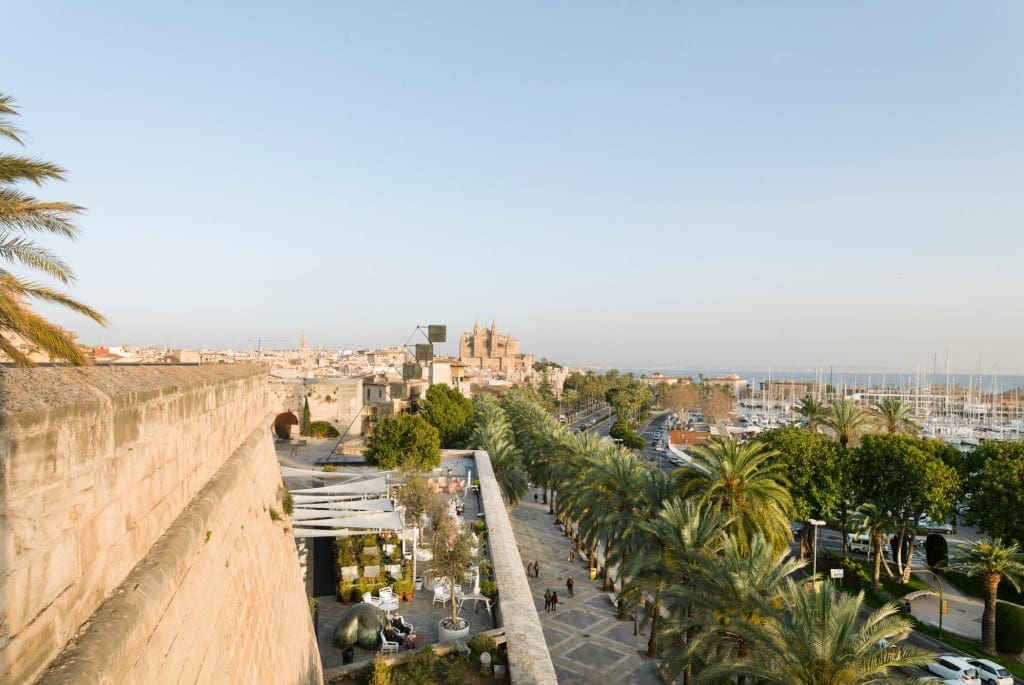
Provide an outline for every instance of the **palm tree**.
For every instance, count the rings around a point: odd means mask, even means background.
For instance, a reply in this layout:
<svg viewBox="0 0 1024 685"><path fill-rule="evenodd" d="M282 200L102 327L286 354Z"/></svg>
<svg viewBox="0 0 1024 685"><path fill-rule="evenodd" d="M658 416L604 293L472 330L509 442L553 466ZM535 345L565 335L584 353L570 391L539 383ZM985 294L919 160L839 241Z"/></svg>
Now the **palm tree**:
<svg viewBox="0 0 1024 685"><path fill-rule="evenodd" d="M626 579L621 594L624 609L636 610L643 601L645 609L643 624L651 623L647 656L656 657L663 593L669 586L688 584L692 571L691 566L698 555L718 554L724 539L724 528L729 519L720 512L706 509L694 502L673 498L665 502L661 510L653 520L643 521L639 524L640 533L631 553L622 563L622 574Z"/></svg>
<svg viewBox="0 0 1024 685"><path fill-rule="evenodd" d="M727 659L713 665L701 674L702 682L733 675L750 676L757 682L784 685L872 685L884 683L907 683L907 679L890 675L890 668L924 665L932 656L929 652L915 648L894 645L911 634L912 624L908 619L899 615L895 603L890 603L874 611L861 623L859 616L863 602L863 591L854 597L833 591L828 587L815 591L806 589L789 579L780 597L779 608L765 603L762 622L738 622L733 630L750 646L749 656Z"/></svg>
<svg viewBox="0 0 1024 685"><path fill-rule="evenodd" d="M997 592L1001 580L1006 579L1018 592L1024 579L1024 559L1018 544L1004 545L999 537L989 541L979 540L969 547L961 549L951 560L949 567L966 575L980 577L985 590L985 606L982 619L982 649L986 654L996 655L996 614Z"/></svg>
<svg viewBox="0 0 1024 685"><path fill-rule="evenodd" d="M516 504L527 491L528 485L522 466L521 454L515 445L510 423L496 400L487 395L482 395L474 404L474 425L468 443L473 448L488 452L495 475L504 499L510 504Z"/></svg>
<svg viewBox="0 0 1024 685"><path fill-rule="evenodd" d="M631 535L634 527L644 520L639 509L640 500L637 496L641 486L641 480L648 467L632 453L622 447L604 448L583 472L582 485L566 495L572 510L577 513L579 526L585 540L594 548L603 541L605 552L604 587L607 591L613 589L612 566L613 550Z"/></svg>
<svg viewBox="0 0 1024 685"><path fill-rule="evenodd" d="M822 423L834 431L840 444L844 449L871 423L869 415L862 409L849 400L841 399L832 402L829 413Z"/></svg>
<svg viewBox="0 0 1024 685"><path fill-rule="evenodd" d="M667 654L660 671L663 678L670 683L689 664L699 660L710 664L722 660L748 659L751 648L742 629L744 625L761 623L779 607L784 580L806 565L806 561L790 558L788 549L776 551L760 533L755 533L749 541L742 541L733 534L726 535L720 554L699 556L692 568L690 584L670 587L665 592L666 605L671 609L671 616L662 634L676 642L684 632L689 640Z"/></svg>
<svg viewBox="0 0 1024 685"><path fill-rule="evenodd" d="M828 413L828 408L822 403L808 395L798 402L796 406L796 412L804 416L807 421L808 429L813 433L817 432L818 425L823 422Z"/></svg>
<svg viewBox="0 0 1024 685"><path fill-rule="evenodd" d="M711 505L729 514L731 518L728 531L735 535L741 548L745 550L747 542L756 533L763 535L776 550L788 549L792 536L790 525L794 514L792 498L788 489L789 483L784 474L784 466L776 452L767 448L763 443L749 442L739 444L736 440L716 438L690 451L693 459L688 465L677 470L680 491L683 496L696 496L700 502Z"/></svg>
<svg viewBox="0 0 1024 685"><path fill-rule="evenodd" d="M866 502L856 509L851 518L851 522L858 531L871 537L874 562L873 580L872 589L877 590L880 583L880 573L883 560L883 548L886 530L895 530L901 523L898 517L893 515L875 502Z"/></svg>
<svg viewBox="0 0 1024 685"><path fill-rule="evenodd" d="M29 183L39 186L47 180L64 180L66 171L54 164L22 156L0 153L0 260L32 269L67 286L76 280L69 265L28 237L34 234L52 234L73 239L79 234L71 219L83 209L67 202L42 201L22 191L18 185ZM0 266L0 351L10 357L18 367L31 367L35 362L18 346L27 345L45 353L52 359L64 360L74 365L89 364L77 345L72 334L31 311L27 301L32 300L57 304L105 325L106 321L102 315L55 288L17 276ZM0 93L0 136L21 145L20 132L10 121L20 113L9 95Z"/></svg>
<svg viewBox="0 0 1024 685"><path fill-rule="evenodd" d="M873 404L872 408L876 421L890 434L900 434L915 435L919 433L921 427L911 418L912 412L912 407L893 397L888 397Z"/></svg>

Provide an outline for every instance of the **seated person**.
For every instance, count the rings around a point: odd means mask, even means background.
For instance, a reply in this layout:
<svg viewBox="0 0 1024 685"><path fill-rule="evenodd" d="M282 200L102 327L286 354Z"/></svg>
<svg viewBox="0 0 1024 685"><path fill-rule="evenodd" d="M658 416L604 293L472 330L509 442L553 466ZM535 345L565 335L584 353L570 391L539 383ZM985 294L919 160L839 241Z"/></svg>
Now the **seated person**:
<svg viewBox="0 0 1024 685"><path fill-rule="evenodd" d="M414 647L414 642L404 635L394 630L390 625L384 629L384 636L387 641L398 643L400 647L407 647L411 648Z"/></svg>
<svg viewBox="0 0 1024 685"><path fill-rule="evenodd" d="M391 625L393 629L404 636L408 636L412 634L412 627L405 623L403 617L396 612L391 619Z"/></svg>

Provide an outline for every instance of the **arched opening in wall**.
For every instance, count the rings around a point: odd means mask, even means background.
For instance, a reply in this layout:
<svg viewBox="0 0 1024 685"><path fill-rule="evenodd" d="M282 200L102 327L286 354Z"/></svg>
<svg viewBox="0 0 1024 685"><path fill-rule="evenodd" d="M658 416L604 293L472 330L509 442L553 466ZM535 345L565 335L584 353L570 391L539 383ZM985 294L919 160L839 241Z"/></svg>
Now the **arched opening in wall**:
<svg viewBox="0 0 1024 685"><path fill-rule="evenodd" d="M278 415L273 422L273 428L276 435L279 439L286 440L290 439L291 435L291 427L299 424L298 418L291 411L287 411Z"/></svg>

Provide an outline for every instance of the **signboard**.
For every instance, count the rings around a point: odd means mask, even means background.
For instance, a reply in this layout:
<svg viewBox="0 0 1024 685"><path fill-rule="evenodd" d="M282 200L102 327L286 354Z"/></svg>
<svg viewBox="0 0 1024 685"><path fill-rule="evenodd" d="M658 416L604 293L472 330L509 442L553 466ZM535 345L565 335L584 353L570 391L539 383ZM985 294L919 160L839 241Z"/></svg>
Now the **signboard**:
<svg viewBox="0 0 1024 685"><path fill-rule="evenodd" d="M441 343L446 342L446 325L428 325L428 332L427 336L430 343Z"/></svg>
<svg viewBox="0 0 1024 685"><path fill-rule="evenodd" d="M832 579L842 579L844 576L844 569L840 568L834 568L830 570L830 575Z"/></svg>

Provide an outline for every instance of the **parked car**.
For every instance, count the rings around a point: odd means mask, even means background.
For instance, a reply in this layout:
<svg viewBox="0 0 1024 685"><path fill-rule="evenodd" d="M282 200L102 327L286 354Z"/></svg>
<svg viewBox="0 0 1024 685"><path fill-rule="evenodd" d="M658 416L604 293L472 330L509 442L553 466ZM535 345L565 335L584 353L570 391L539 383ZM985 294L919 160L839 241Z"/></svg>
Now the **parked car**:
<svg viewBox="0 0 1024 685"><path fill-rule="evenodd" d="M871 553L872 549L872 540L868 535L862 534L856 534L848 533L846 537L847 539L847 547L850 552L858 553L867 555Z"/></svg>
<svg viewBox="0 0 1024 685"><path fill-rule="evenodd" d="M939 656L925 666L926 670L942 678L957 680L964 685L982 685L979 670L969 662L967 658L949 654L944 654Z"/></svg>
<svg viewBox="0 0 1024 685"><path fill-rule="evenodd" d="M943 521L934 521L925 516L920 519L919 526L929 533L938 533L946 535L952 535L952 526L950 523Z"/></svg>
<svg viewBox="0 0 1024 685"><path fill-rule="evenodd" d="M1014 685L1014 676L1006 669L998 664L986 659L969 659L969 663L977 668L983 685Z"/></svg>

